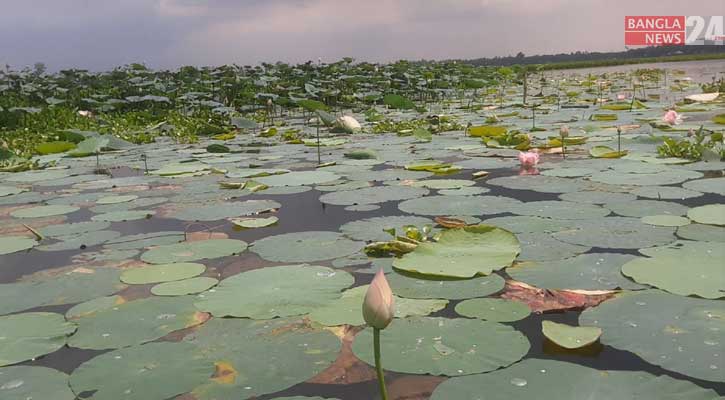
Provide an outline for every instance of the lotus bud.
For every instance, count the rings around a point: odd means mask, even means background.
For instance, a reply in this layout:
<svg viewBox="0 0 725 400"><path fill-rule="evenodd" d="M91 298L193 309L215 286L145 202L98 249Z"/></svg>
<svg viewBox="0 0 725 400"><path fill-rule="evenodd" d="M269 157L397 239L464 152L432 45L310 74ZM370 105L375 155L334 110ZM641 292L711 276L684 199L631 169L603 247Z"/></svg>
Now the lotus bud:
<svg viewBox="0 0 725 400"><path fill-rule="evenodd" d="M682 123L682 116L679 114L674 110L668 110L663 117L662 120L666 123L670 125L678 125Z"/></svg>
<svg viewBox="0 0 725 400"><path fill-rule="evenodd" d="M392 291L384 274L381 268L375 275L366 293L362 307L363 315L364 319L369 326L378 329L385 329L390 323L394 316L394 299Z"/></svg>
<svg viewBox="0 0 725 400"><path fill-rule="evenodd" d="M567 138L569 135L569 127L566 125L564 125L560 127L560 136L563 138Z"/></svg>

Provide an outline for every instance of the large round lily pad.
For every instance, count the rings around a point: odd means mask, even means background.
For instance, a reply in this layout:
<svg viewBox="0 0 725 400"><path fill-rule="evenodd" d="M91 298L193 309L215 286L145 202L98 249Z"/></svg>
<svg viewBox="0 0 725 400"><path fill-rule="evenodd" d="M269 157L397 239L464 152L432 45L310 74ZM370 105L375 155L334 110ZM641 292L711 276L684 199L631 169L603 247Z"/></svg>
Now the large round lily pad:
<svg viewBox="0 0 725 400"><path fill-rule="evenodd" d="M492 271L497 270L510 266L520 251L519 243L515 235L503 229L488 225L477 225L456 229L451 229L443 232L437 242L423 242L413 251L394 261L394 268L412 273L435 276L462 278L469 278L479 275L489 275Z"/></svg>
<svg viewBox="0 0 725 400"><path fill-rule="evenodd" d="M409 277L395 273L386 276L393 291L397 295L408 298L419 299L446 299L455 300L479 297L484 297L501 291L505 285L505 281L501 276L494 274L487 276L470 279L442 280L433 280Z"/></svg>
<svg viewBox="0 0 725 400"><path fill-rule="evenodd" d="M210 277L197 277L193 278L176 281L161 283L152 287L151 291L154 295L161 296L178 296L203 292L218 284L218 280Z"/></svg>
<svg viewBox="0 0 725 400"><path fill-rule="evenodd" d="M667 169L667 170L654 173L624 173L612 170L596 173L589 178L593 181L614 185L660 186L658 185L667 185L680 183L688 180L703 177L703 173L681 169Z"/></svg>
<svg viewBox="0 0 725 400"><path fill-rule="evenodd" d="M280 186L295 186L314 185L338 180L339 176L331 172L317 170L319 171L296 171L283 174L254 178L258 182L271 187Z"/></svg>
<svg viewBox="0 0 725 400"><path fill-rule="evenodd" d="M412 225L420 229L424 226L434 222L428 218L412 216L392 216L388 217L376 217L360 220L348 222L340 227L340 231L349 237L356 240L371 241L386 241L393 238L386 230L395 229L397 235L404 236L404 231L403 227L407 225Z"/></svg>
<svg viewBox="0 0 725 400"><path fill-rule="evenodd" d="M509 268L505 271L514 279L544 289L610 290L619 288L624 289L638 289L643 287L629 280L621 274L620 270L622 265L636 258L635 256L615 253L588 253L561 260L544 261L538 262L534 261L517 264L514 268Z"/></svg>
<svg viewBox="0 0 725 400"><path fill-rule="evenodd" d="M381 351L383 364L386 370L406 373L457 376L492 371L509 365L519 360L528 352L530 345L525 336L508 326L493 322L459 318L454 319L423 317L397 319L386 329L381 332ZM368 328L359 333L355 338L352 349L357 357L369 364L374 365L372 342L373 338L372 329Z"/></svg>
<svg viewBox="0 0 725 400"><path fill-rule="evenodd" d="M687 218L674 215L668 215L664 214L662 215L649 215L641 218L642 222L649 225L660 226L674 227L678 227L690 224L690 220Z"/></svg>
<svg viewBox="0 0 725 400"><path fill-rule="evenodd" d="M309 379L326 369L337 358L341 345L340 340L333 334L326 330L312 326L299 319L287 318L261 321L245 319L213 318L183 340L197 346L196 354L215 363L217 372L215 378L193 390L193 395L200 400L235 399L246 399L280 391Z"/></svg>
<svg viewBox="0 0 725 400"><path fill-rule="evenodd" d="M225 279L211 292L206 293L196 303L198 309L212 313L216 317L232 316L259 319L264 319L305 314L330 302L339 298L343 289L351 285L354 281L353 277L346 272L319 266L290 265L286 266L271 267L244 272Z"/></svg>
<svg viewBox="0 0 725 400"><path fill-rule="evenodd" d="M70 269L66 268L42 271L14 283L0 284L0 314L7 314L41 306L68 304L80 302L115 293L126 286L119 281L121 270L114 268L88 268L81 267Z"/></svg>
<svg viewBox="0 0 725 400"><path fill-rule="evenodd" d="M682 226L678 228L676 233L678 237L691 240L700 241L704 241L725 242L725 227L710 225L692 223L692 224Z"/></svg>
<svg viewBox="0 0 725 400"><path fill-rule="evenodd" d="M0 366L10 365L35 358L55 351L66 344L67 336L75 331L76 327L73 323L67 322L62 314L43 312L31 312L0 317L0 334L2 338L0 342Z"/></svg>
<svg viewBox="0 0 725 400"><path fill-rule="evenodd" d="M725 177L719 177L713 178L700 179L687 182L683 183L683 187L687 189L699 192L719 194L720 195L725 196Z"/></svg>
<svg viewBox="0 0 725 400"><path fill-rule="evenodd" d="M190 391L197 386L207 382L216 370L213 362L199 357L195 354L198 348L188 343L157 342L118 350L102 354L80 365L70 377L70 386L76 394L94 391L90 397L82 397L94 400L165 400Z"/></svg>
<svg viewBox="0 0 725 400"><path fill-rule="evenodd" d="M352 254L362 249L363 243L350 240L346 238L340 233L324 231L307 231L282 234L268 237L255 241L250 249L266 260L278 262L307 262L327 260Z"/></svg>
<svg viewBox="0 0 725 400"><path fill-rule="evenodd" d="M513 216L497 217L488 219L483 221L484 223L497 226L508 230L515 233L533 233L556 232L568 229L573 225L568 220L562 220L524 215L515 215Z"/></svg>
<svg viewBox="0 0 725 400"><path fill-rule="evenodd" d="M660 214L677 216L686 214L688 209L687 207L677 203L653 200L634 200L636 201L609 203L604 205L618 215L629 217L641 217Z"/></svg>
<svg viewBox="0 0 725 400"><path fill-rule="evenodd" d="M499 177L488 180L487 183L491 185L501 186L509 189L528 190L545 193L565 193L582 191L586 189L586 184L583 180L549 176L514 175L514 176Z"/></svg>
<svg viewBox="0 0 725 400"><path fill-rule="evenodd" d="M20 251L29 249L33 247L38 244L37 241L31 238L23 236L4 236L0 238L0 255L11 254Z"/></svg>
<svg viewBox="0 0 725 400"><path fill-rule="evenodd" d="M383 203L383 202L404 200L423 197L429 193L428 189L424 188L405 186L376 186L352 190L345 190L326 193L319 198L320 202L335 205L361 205Z"/></svg>
<svg viewBox="0 0 725 400"><path fill-rule="evenodd" d="M156 211L150 210L125 210L123 211L114 211L101 214L95 215L90 219L93 221L122 222L127 221L132 221L144 219L148 218L154 215Z"/></svg>
<svg viewBox="0 0 725 400"><path fill-rule="evenodd" d="M430 196L408 200L399 203L398 208L402 211L413 214L436 216L463 215L489 215L509 212L522 202L513 198L498 196L452 196L438 195L436 196Z"/></svg>
<svg viewBox="0 0 725 400"><path fill-rule="evenodd" d="M247 247L247 243L241 240L225 239L210 239L201 241L185 242L167 245L158 246L147 251L141 255L141 260L149 263L158 264L162 264L180 262L190 262L205 259L212 259L242 253Z"/></svg>
<svg viewBox="0 0 725 400"><path fill-rule="evenodd" d="M63 205L48 205L44 206L38 206L19 209L11 212L11 216L18 218L38 218L45 217L68 214L79 210L79 207Z"/></svg>
<svg viewBox="0 0 725 400"><path fill-rule="evenodd" d="M667 244L675 240L674 234L674 228L648 225L641 222L638 218L618 217L609 217L594 220L578 221L576 228L555 233L552 236L558 240L572 244L603 248L637 249L641 248Z"/></svg>
<svg viewBox="0 0 725 400"><path fill-rule="evenodd" d="M508 322L517 321L528 317L531 312L530 308L525 303L517 301L497 298L478 298L465 300L455 306L455 312L463 316L497 322Z"/></svg>
<svg viewBox="0 0 725 400"><path fill-rule="evenodd" d="M125 270L121 275L121 281L128 284L144 284L176 281L194 277L203 273L206 268L203 264L195 263L172 263L168 264L153 265Z"/></svg>
<svg viewBox="0 0 725 400"><path fill-rule="evenodd" d="M525 233L517 235L522 250L518 258L519 261L548 261L569 258L579 254L584 253L590 250L592 246L573 244L558 240L549 233L541 232L543 233Z"/></svg>
<svg viewBox="0 0 725 400"><path fill-rule="evenodd" d="M14 366L0 369L0 397L4 399L13 400L53 399L54 400L73 400L77 398L70 389L68 385L68 375L64 373L54 369L44 367L28 366Z"/></svg>
<svg viewBox="0 0 725 400"><path fill-rule="evenodd" d="M519 204L511 211L516 214L542 217L560 220L561 219L567 220L574 219L591 219L602 218L611 212L607 209L596 205L563 201L536 201Z"/></svg>
<svg viewBox="0 0 725 400"><path fill-rule="evenodd" d="M248 216L271 210L280 208L281 204L275 201L269 200L246 200L248 201L213 204L209 205L196 205L185 208L171 215L174 218L187 221L214 221L232 217Z"/></svg>
<svg viewBox="0 0 725 400"><path fill-rule="evenodd" d="M78 329L68 342L69 346L86 349L111 349L137 345L155 340L171 332L201 324L206 319L206 315L197 311L193 304L195 298L191 296L180 296L178 297L154 297L131 301L83 315L73 321L78 324Z"/></svg>
<svg viewBox="0 0 725 400"><path fill-rule="evenodd" d="M701 388L693 383L675 379L665 375L659 376L639 371L603 371L575 364L552 360L527 359L511 367L487 374L458 377L445 381L437 387L430 400L468 400L472 399L489 400L533 399L542 400L603 400L626 399L649 400L717 400L717 395L713 390Z"/></svg>
<svg viewBox="0 0 725 400"><path fill-rule="evenodd" d="M603 331L601 342L616 348L632 352L648 362L693 378L711 381L725 382L725 359L719 350L725 341L725 302L699 299L670 294L656 290L648 290L624 294L584 311L579 318L579 325L600 327Z"/></svg>
<svg viewBox="0 0 725 400"><path fill-rule="evenodd" d="M542 332L546 338L550 340L559 346L569 349L575 349L587 346L597 341L602 334L602 330L597 327L590 327L572 326L545 320L542 323Z"/></svg>
<svg viewBox="0 0 725 400"><path fill-rule="evenodd" d="M704 224L725 226L725 204L710 204L690 209L687 213L688 218L695 222Z"/></svg>
<svg viewBox="0 0 725 400"><path fill-rule="evenodd" d="M640 250L649 258L640 257L632 260L622 266L622 273L641 283L657 287L666 291L684 296L695 295L705 298L716 299L725 297L725 247L716 242L703 242L681 241L670 245Z"/></svg>
<svg viewBox="0 0 725 400"><path fill-rule="evenodd" d="M559 196L563 200L571 202L587 203L592 204L602 204L618 202L635 201L637 196L629 193L608 192L600 191L583 191L581 192L575 192L565 193Z"/></svg>

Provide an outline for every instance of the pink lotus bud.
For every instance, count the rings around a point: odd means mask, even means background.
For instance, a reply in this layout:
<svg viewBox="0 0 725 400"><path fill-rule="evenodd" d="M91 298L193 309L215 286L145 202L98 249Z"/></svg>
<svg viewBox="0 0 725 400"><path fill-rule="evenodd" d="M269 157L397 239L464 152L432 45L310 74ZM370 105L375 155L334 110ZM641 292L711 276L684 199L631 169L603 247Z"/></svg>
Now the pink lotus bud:
<svg viewBox="0 0 725 400"><path fill-rule="evenodd" d="M525 168L529 168L533 167L538 164L539 160L539 154L534 152L519 152L518 156L521 166Z"/></svg>
<svg viewBox="0 0 725 400"><path fill-rule="evenodd" d="M560 136L563 138L565 138L569 136L569 127L566 125L562 125L560 128Z"/></svg>
<svg viewBox="0 0 725 400"><path fill-rule="evenodd" d="M379 329L385 329L390 323L394 316L394 297L392 291L384 274L381 268L375 275L366 293L362 307L363 315L364 319L369 326Z"/></svg>
<svg viewBox="0 0 725 400"><path fill-rule="evenodd" d="M679 114L674 110L670 110L665 113L665 114L662 119L665 122L670 125L678 125L682 123L682 116Z"/></svg>
<svg viewBox="0 0 725 400"><path fill-rule="evenodd" d="M622 100L626 99L626 95L622 93L618 94L617 95L617 100Z"/></svg>

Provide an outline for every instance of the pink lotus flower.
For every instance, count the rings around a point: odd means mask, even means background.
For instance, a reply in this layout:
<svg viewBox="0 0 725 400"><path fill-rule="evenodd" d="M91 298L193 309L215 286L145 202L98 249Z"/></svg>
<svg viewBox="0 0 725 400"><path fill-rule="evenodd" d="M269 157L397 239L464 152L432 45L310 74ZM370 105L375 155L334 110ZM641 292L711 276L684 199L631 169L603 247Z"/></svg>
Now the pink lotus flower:
<svg viewBox="0 0 725 400"><path fill-rule="evenodd" d="M682 115L678 114L675 110L668 110L665 114L662 119L665 122L670 125L678 125L682 123Z"/></svg>
<svg viewBox="0 0 725 400"><path fill-rule="evenodd" d="M534 152L519 152L518 156L521 166L525 168L531 168L537 165L539 161L539 154Z"/></svg>
<svg viewBox="0 0 725 400"><path fill-rule="evenodd" d="M385 329L390 323L394 316L394 299L392 291L384 274L381 268L375 275L366 293L362 307L362 310L364 319L369 326L379 329Z"/></svg>
<svg viewBox="0 0 725 400"><path fill-rule="evenodd" d="M519 176L532 175L539 175L540 173L540 171L536 168L529 168L522 167L519 171Z"/></svg>
<svg viewBox="0 0 725 400"><path fill-rule="evenodd" d="M626 99L627 96L624 94L623 93L619 93L618 95L617 93L617 100L622 100Z"/></svg>

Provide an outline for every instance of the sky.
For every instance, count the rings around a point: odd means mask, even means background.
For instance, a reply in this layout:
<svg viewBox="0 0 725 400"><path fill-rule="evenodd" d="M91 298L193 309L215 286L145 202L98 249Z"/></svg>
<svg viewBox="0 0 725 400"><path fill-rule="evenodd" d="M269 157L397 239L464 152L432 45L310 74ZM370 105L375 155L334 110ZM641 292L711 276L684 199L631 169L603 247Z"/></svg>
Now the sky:
<svg viewBox="0 0 725 400"><path fill-rule="evenodd" d="M51 71L66 68L85 68L97 71L135 62L143 63L152 68L173 69L183 65L256 64L262 62L303 62L309 60L331 62L348 56L360 61L384 62L402 59L462 59L514 55L520 51L528 55L580 51L624 51L624 15L725 15L725 0L318 0L0 0L0 65L8 64L17 68L43 61Z"/></svg>

